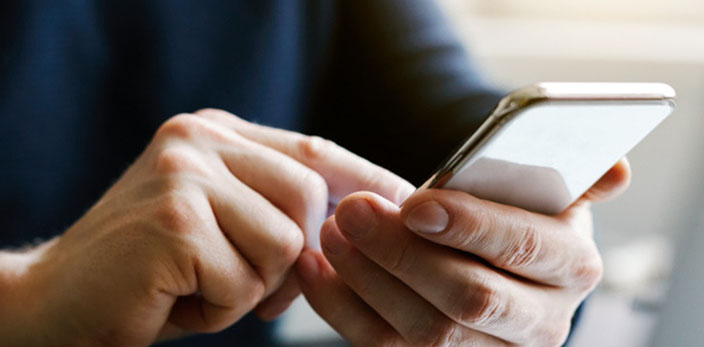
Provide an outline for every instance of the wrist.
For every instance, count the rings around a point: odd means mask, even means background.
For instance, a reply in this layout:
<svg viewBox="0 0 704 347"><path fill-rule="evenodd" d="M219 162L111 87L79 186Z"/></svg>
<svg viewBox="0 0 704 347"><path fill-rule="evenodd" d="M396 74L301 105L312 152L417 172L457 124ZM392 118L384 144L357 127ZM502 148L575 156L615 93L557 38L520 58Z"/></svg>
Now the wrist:
<svg viewBox="0 0 704 347"><path fill-rule="evenodd" d="M42 344L45 337L45 327L42 327L40 309L44 302L36 290L33 266L40 261L47 250L54 244L56 240L51 240L39 246L25 250L0 252L0 323L0 344L19 345L27 345Z"/></svg>

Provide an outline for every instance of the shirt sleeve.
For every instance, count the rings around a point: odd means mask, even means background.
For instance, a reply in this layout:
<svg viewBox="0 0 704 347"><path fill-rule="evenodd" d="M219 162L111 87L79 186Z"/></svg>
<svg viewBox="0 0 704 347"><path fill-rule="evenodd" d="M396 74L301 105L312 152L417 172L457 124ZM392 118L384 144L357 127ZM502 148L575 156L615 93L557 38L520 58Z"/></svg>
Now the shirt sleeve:
<svg viewBox="0 0 704 347"><path fill-rule="evenodd" d="M334 40L334 48L330 65L327 69L321 104L326 105L318 113L321 125L316 131L332 138L356 152L400 174L415 184L422 183L453 148L474 131L501 97L501 93L482 80L469 55L436 4L429 0L357 0L340 2L338 26Z"/></svg>

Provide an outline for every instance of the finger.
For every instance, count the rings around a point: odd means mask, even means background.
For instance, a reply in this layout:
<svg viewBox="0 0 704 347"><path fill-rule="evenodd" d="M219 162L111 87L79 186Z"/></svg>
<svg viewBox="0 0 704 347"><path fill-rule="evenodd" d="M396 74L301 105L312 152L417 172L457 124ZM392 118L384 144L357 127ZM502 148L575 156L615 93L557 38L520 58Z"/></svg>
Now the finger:
<svg viewBox="0 0 704 347"><path fill-rule="evenodd" d="M247 259L262 277L266 285L268 295L280 286L284 274L295 262L303 247L304 241L303 233L296 224L267 200L242 183L230 182L231 187L239 185L238 189L226 189L220 188L218 193L211 192L211 203L221 228L235 246Z"/></svg>
<svg viewBox="0 0 704 347"><path fill-rule="evenodd" d="M155 147L154 169L157 174L165 177L174 176L178 177L190 175L191 180L198 180L195 184L205 191L219 228L252 265L265 281L268 296L283 280L282 275L292 266L299 254L304 242L304 237L300 226L273 203L236 177L221 159L222 154L216 152L228 144L233 148L238 148L249 156L242 155L243 159L254 161L261 157L261 145L245 139L230 130L204 118L191 115L180 115L170 119L160 129L160 135L173 140ZM323 198L318 209L322 219L328 206ZM286 157L270 149L264 149L271 154ZM299 169L308 170L289 158L289 163L297 164ZM266 161L260 159L256 164L266 165ZM283 181L279 180L280 189L287 184ZM233 164L248 165L248 160ZM172 190L182 189L177 186L166 188ZM198 229L198 225L192 225L193 229ZM232 170L239 173L246 170ZM244 167L248 170L256 169Z"/></svg>
<svg viewBox="0 0 704 347"><path fill-rule="evenodd" d="M548 300L558 300L557 296L549 299L544 292L557 292L557 290L523 283L501 272L491 269L473 257L424 240L407 230L400 221L399 208L375 195L358 193L342 201L336 213L337 225L350 243L370 259L400 280L452 320L466 327L516 343L523 343L525 338L534 334L534 330L539 328L538 323L550 315L545 309ZM359 268L360 264L350 259L351 255L344 258L334 258L328 255L333 233L324 229L321 233L321 242L328 258L343 279L348 282L348 272L340 268L350 263Z"/></svg>
<svg viewBox="0 0 704 347"><path fill-rule="evenodd" d="M186 286L170 288L170 294L178 297L171 310L169 321L183 330L197 332L214 332L219 331L233 324L254 307L264 295L264 284L258 275L219 230L214 216L208 208L208 203L205 197L199 202L195 202L196 197L191 196L191 205L179 204L171 217L176 218L167 222L174 225L166 225L169 233L189 230L197 232L188 235L192 243L181 249L185 254L178 258L182 262L174 272L186 274ZM188 223L195 223L201 227L197 229L188 228ZM179 224L183 229L174 228Z"/></svg>
<svg viewBox="0 0 704 347"><path fill-rule="evenodd" d="M330 195L334 202L355 191L364 190L375 192L398 204L402 202L413 192L414 188L411 184L387 170L375 165L364 159L327 140L317 137L307 136L293 132L259 125L244 121L224 111L209 109L205 109L195 113L221 123L238 132L243 136L288 155L319 173L327 181Z"/></svg>
<svg viewBox="0 0 704 347"><path fill-rule="evenodd" d="M268 200L285 214L295 221L304 232L309 246L317 247L319 229L327 215L328 207L328 190L326 182L318 173L287 156L268 147L241 137L233 132L230 144L221 145L218 149L221 158L232 175Z"/></svg>
<svg viewBox="0 0 704 347"><path fill-rule="evenodd" d="M467 328L448 318L427 301L398 279L358 251L342 236L335 223L331 222L325 224L321 235L324 254L341 278L366 302L402 335L406 341L413 345L454 345L458 344L479 346L496 345L499 341L495 338ZM442 287L436 287L436 291L442 291Z"/></svg>
<svg viewBox="0 0 704 347"><path fill-rule="evenodd" d="M595 202L608 200L616 197L620 195L627 189L630 184L631 176L631 172L630 165L627 158L623 157L620 161L601 177L599 181L592 186L583 196L581 199Z"/></svg>
<svg viewBox="0 0 704 347"><path fill-rule="evenodd" d="M286 278L283 284L273 293L256 307L255 310L256 315L261 319L266 321L270 321L275 319L281 315L301 293L298 278L295 272L291 272Z"/></svg>
<svg viewBox="0 0 704 347"><path fill-rule="evenodd" d="M172 144L162 150L156 161L164 173L184 171L195 171L208 177L212 175L214 163L221 163L218 173L227 176L232 176L265 198L290 218L313 240L318 240L317 236L320 226L326 216L328 199L327 186L323 178L313 170L285 155L268 147L242 137L236 132L214 121L194 115L180 115L171 119L162 127L161 132L170 131L173 135L186 140L187 146L179 146Z"/></svg>
<svg viewBox="0 0 704 347"><path fill-rule="evenodd" d="M581 290L593 288L601 277L601 261L594 242L574 229L575 225L566 218L556 218L530 212L517 208L479 199L460 191L430 189L413 195L404 204L401 210L401 217L404 224L418 235L433 242L477 255L494 266L537 282L551 285L577 288Z"/></svg>
<svg viewBox="0 0 704 347"><path fill-rule="evenodd" d="M403 341L396 331L352 291L337 275L321 254L310 249L303 252L297 263L296 269L301 280L300 284L303 293L312 308L332 327L342 336L354 346L393 346L398 345Z"/></svg>

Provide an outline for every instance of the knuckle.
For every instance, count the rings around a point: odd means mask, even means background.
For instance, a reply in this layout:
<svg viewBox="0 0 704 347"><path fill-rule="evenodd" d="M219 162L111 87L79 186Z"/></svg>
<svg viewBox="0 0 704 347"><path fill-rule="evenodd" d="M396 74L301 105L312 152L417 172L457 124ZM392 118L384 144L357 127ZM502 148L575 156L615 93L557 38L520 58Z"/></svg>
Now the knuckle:
<svg viewBox="0 0 704 347"><path fill-rule="evenodd" d="M506 250L499 259L497 266L504 268L513 269L524 268L535 263L540 254L542 241L540 232L532 225L528 225L519 232L512 232L511 235L516 235L514 242L510 243Z"/></svg>
<svg viewBox="0 0 704 347"><path fill-rule="evenodd" d="M266 248L268 253L274 255L261 260L257 266L260 270L259 273L264 276L266 284L270 284L269 280L280 276L290 269L298 258L304 246L304 236L301 230L293 223L287 224L280 226L276 233L276 237L267 242Z"/></svg>
<svg viewBox="0 0 704 347"><path fill-rule="evenodd" d="M409 338L413 345L432 346L449 346L457 344L458 325L454 322L448 319L437 319L430 324L426 324L426 329L413 329L413 333Z"/></svg>
<svg viewBox="0 0 704 347"><path fill-rule="evenodd" d="M304 238L303 233L298 230L292 230L288 232L285 232L283 236L276 246L276 251L279 255L284 268L288 268L295 262L303 248L304 242Z"/></svg>
<svg viewBox="0 0 704 347"><path fill-rule="evenodd" d="M231 145L237 145L241 143L241 139L235 131L230 131L220 123L203 114L198 115L194 114L179 114L164 122L157 131L155 138L159 140L178 139L188 142L195 143L204 139L209 139L214 141Z"/></svg>
<svg viewBox="0 0 704 347"><path fill-rule="evenodd" d="M299 152L305 162L314 162L323 158L338 146L333 141L317 136L301 136L298 142L298 146Z"/></svg>
<svg viewBox="0 0 704 347"><path fill-rule="evenodd" d="M159 226L169 231L183 232L193 230L197 230L199 225L203 225L203 219L199 210L184 193L176 192L172 192L166 194L160 198L155 216L156 221Z"/></svg>
<svg viewBox="0 0 704 347"><path fill-rule="evenodd" d="M471 291L462 298L463 302L459 306L460 311L458 315L460 321L479 327L485 327L491 325L503 316L507 309L506 304L497 289L486 282L474 286L475 290Z"/></svg>
<svg viewBox="0 0 704 347"><path fill-rule="evenodd" d="M307 208L327 210L328 192L328 187L324 178L316 172L308 168L304 168L305 170L300 180L300 191L298 195L302 206L306 206Z"/></svg>
<svg viewBox="0 0 704 347"><path fill-rule="evenodd" d="M216 108L208 107L200 109L193 113L199 115L229 115L229 113L223 110Z"/></svg>
<svg viewBox="0 0 704 347"><path fill-rule="evenodd" d="M191 139L195 138L202 129L204 120L197 116L192 114L180 114L172 117L162 124L158 130L155 137L158 138L174 138Z"/></svg>
<svg viewBox="0 0 704 347"><path fill-rule="evenodd" d="M200 117L214 121L214 122L225 126L232 129L233 125L236 132L240 127L250 123L234 114L227 111L221 109L211 108L204 108L193 113Z"/></svg>
<svg viewBox="0 0 704 347"><path fill-rule="evenodd" d="M202 163L202 161L194 151L185 146L167 146L162 148L156 153L154 161L154 168L157 173L166 175L173 174L177 174L186 172L197 173L203 173L203 168L205 167Z"/></svg>
<svg viewBox="0 0 704 347"><path fill-rule="evenodd" d="M264 281L267 288L271 288L273 283L277 282L283 274L290 270L300 254L304 245L304 237L302 232L293 222L281 224L272 231L274 238L268 238L261 247L266 250L266 254L270 254L272 256L261 257L254 265L257 271Z"/></svg>
<svg viewBox="0 0 704 347"><path fill-rule="evenodd" d="M588 291L592 289L601 281L603 274L603 264L601 258L596 251L591 251L589 256L585 257L585 259L579 262L574 266L573 273L573 277L577 287L585 291Z"/></svg>
<svg viewBox="0 0 704 347"><path fill-rule="evenodd" d="M326 182L320 174L298 163L294 163L297 168L299 173L296 177L293 186L286 189L292 189L285 207L285 213L289 215L306 235L316 235L320 227L326 216L328 208L328 187Z"/></svg>
<svg viewBox="0 0 704 347"><path fill-rule="evenodd" d="M244 297L241 298L237 297L237 302L244 306L245 311L252 309L264 298L266 290L266 285L262 279L255 280L249 281L246 285L250 287L249 289L243 292Z"/></svg>

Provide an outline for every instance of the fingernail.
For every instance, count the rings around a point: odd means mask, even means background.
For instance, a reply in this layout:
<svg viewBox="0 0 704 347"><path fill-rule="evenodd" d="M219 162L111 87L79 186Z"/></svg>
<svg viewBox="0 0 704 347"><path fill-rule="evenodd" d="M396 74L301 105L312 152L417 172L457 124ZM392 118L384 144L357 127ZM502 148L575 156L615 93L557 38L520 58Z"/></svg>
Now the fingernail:
<svg viewBox="0 0 704 347"><path fill-rule="evenodd" d="M413 231L427 233L438 233L446 229L449 222L449 214L440 204L434 201L429 201L419 205L412 210L405 221L406 226Z"/></svg>
<svg viewBox="0 0 704 347"><path fill-rule="evenodd" d="M346 251L350 246L347 240L337 231L331 231L322 233L321 238L321 243L324 248L329 254L336 255L340 254Z"/></svg>
<svg viewBox="0 0 704 347"><path fill-rule="evenodd" d="M338 213L336 214L336 218L339 228L349 236L354 239L360 239L371 229L376 225L376 215L368 201L362 198L346 202L341 207L338 207Z"/></svg>
<svg viewBox="0 0 704 347"><path fill-rule="evenodd" d="M297 265L297 269L298 273L304 281L309 282L313 281L317 277L319 270L319 266L318 262L315 257L311 252L304 252L299 258Z"/></svg>

